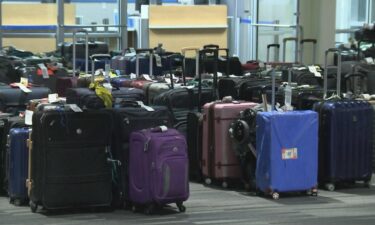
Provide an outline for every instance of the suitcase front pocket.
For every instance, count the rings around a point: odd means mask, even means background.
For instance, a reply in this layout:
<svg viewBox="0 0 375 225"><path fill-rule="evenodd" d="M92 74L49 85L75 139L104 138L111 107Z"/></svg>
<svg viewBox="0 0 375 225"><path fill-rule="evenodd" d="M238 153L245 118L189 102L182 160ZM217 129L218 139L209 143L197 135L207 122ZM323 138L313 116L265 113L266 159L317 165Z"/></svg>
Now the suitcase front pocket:
<svg viewBox="0 0 375 225"><path fill-rule="evenodd" d="M189 193L188 182L188 165L186 157L170 157L165 159L162 163L160 163L155 174L157 175L154 178L155 183L154 184L155 190L154 196L156 201L160 203L168 203L173 202L177 200L183 200L187 198Z"/></svg>

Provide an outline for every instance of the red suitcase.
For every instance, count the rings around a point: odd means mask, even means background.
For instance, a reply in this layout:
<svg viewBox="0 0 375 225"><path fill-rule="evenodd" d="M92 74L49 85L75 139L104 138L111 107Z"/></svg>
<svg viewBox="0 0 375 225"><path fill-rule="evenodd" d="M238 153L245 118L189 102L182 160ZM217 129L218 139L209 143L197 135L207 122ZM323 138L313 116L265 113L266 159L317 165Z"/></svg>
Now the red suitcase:
<svg viewBox="0 0 375 225"><path fill-rule="evenodd" d="M204 105L203 122L203 135L202 158L202 171L206 184L210 184L214 180L222 182L223 187L228 187L228 181L237 180L242 179L241 169L235 152L234 145L229 135L229 131L230 125L235 119L239 118L240 112L246 109L251 108L257 105L256 103L246 102L212 102Z"/></svg>

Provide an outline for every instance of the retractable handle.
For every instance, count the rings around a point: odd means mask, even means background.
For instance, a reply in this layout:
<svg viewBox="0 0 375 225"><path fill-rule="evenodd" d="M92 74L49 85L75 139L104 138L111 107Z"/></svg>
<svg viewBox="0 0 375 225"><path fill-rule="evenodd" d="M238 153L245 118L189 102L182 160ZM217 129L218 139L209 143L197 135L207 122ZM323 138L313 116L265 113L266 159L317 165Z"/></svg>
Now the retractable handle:
<svg viewBox="0 0 375 225"><path fill-rule="evenodd" d="M186 52L193 51L196 53L196 67L195 71L196 71L195 77L199 77L200 76L199 67L199 54L200 48L196 47L188 47L186 48L181 49L181 52L184 58L183 59L183 74L182 72L183 78L183 83L185 87L186 85L186 76L185 72L186 64L186 56L185 58Z"/></svg>
<svg viewBox="0 0 375 225"><path fill-rule="evenodd" d="M331 48L327 50L326 49L325 56L324 77L324 99L328 98L327 97L328 85L328 57L329 53L338 53L337 68L337 74L336 78L337 80L336 89L338 97L339 96L341 96L341 73L342 55L341 56L342 51L340 49L336 48Z"/></svg>
<svg viewBox="0 0 375 225"><path fill-rule="evenodd" d="M152 76L153 74L153 54L154 50L152 49L137 49L135 50L136 54L136 76L138 77L140 76L139 63L140 65L139 54L142 53L148 53L150 54L149 59L149 76Z"/></svg>
<svg viewBox="0 0 375 225"><path fill-rule="evenodd" d="M203 49L214 49L219 51L220 53L220 51L224 51L226 55L225 55L227 60L226 67L226 74L228 78L229 76L230 71L229 54L229 49L227 48L220 48L220 46L218 45L212 44L208 44L210 45L205 45L204 44ZM218 57L219 57L219 53L218 52Z"/></svg>
<svg viewBox="0 0 375 225"><path fill-rule="evenodd" d="M296 37L287 37L289 38L284 38L283 41L283 62L286 62L286 46L287 42L293 42L297 43L298 42L298 38Z"/></svg>
<svg viewBox="0 0 375 225"><path fill-rule="evenodd" d="M81 29L79 30L74 30L73 33L73 76L75 76L76 70L76 34L79 33L84 33L85 35L85 73L88 74L88 70L89 54L89 34L87 30Z"/></svg>
<svg viewBox="0 0 375 225"><path fill-rule="evenodd" d="M201 65L205 66L203 62L208 58L212 58L213 55L214 62L214 66L213 89L213 95L216 100L217 98L217 89L218 71L218 58L219 50L217 49L204 49L199 51L200 55L201 63ZM200 106L201 101L202 89L201 84L202 80L201 73L199 75L199 85L198 89L199 93L199 98L198 100Z"/></svg>
<svg viewBox="0 0 375 225"><path fill-rule="evenodd" d="M276 71L274 69L271 71L272 83L272 89L271 104L271 111L275 111L275 97L276 89L275 91L276 87ZM288 78L289 80L289 77Z"/></svg>
<svg viewBox="0 0 375 225"><path fill-rule="evenodd" d="M280 44L274 43L276 44L268 44L267 47L267 62L270 62L270 49L272 48L276 48L275 60L276 62L279 61L279 54Z"/></svg>
<svg viewBox="0 0 375 225"><path fill-rule="evenodd" d="M313 62L314 66L316 63L316 59L317 45L317 39L302 39L300 42L300 50L301 48L300 57L300 62L302 65L303 61L304 45L306 43L312 43L313 47Z"/></svg>
<svg viewBox="0 0 375 225"><path fill-rule="evenodd" d="M181 58L181 55L176 53L174 54L172 54L165 57L168 59L169 62L170 74L171 89L174 89L173 71L172 68L173 64L172 63L174 59L178 59Z"/></svg>

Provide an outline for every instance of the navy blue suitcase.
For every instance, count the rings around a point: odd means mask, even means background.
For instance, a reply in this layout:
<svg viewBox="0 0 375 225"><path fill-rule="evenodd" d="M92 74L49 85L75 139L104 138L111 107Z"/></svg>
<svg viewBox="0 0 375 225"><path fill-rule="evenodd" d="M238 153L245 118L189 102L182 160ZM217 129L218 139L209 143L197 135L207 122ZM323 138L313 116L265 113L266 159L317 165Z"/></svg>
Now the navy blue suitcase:
<svg viewBox="0 0 375 225"><path fill-rule="evenodd" d="M8 188L8 194L10 199L10 203L17 205L21 205L27 203L28 196L27 194L26 181L28 173L28 153L27 140L29 137L30 129L26 127L24 128L14 128L10 130L8 139L7 154L7 166Z"/></svg>
<svg viewBox="0 0 375 225"><path fill-rule="evenodd" d="M320 184L324 184L326 189L332 191L335 189L335 184L339 182L347 182L364 181L366 186L368 186L372 175L372 136L373 108L367 101L350 100L332 99L319 102L314 105L314 110L319 113L319 170L318 179ZM330 49L326 51L326 69L327 67L327 55L331 52L338 52L338 70L337 74L341 74L341 50L337 49ZM337 84L337 95L340 96L340 87L341 77L338 75ZM327 93L327 71L325 68L324 81L325 79L324 93Z"/></svg>

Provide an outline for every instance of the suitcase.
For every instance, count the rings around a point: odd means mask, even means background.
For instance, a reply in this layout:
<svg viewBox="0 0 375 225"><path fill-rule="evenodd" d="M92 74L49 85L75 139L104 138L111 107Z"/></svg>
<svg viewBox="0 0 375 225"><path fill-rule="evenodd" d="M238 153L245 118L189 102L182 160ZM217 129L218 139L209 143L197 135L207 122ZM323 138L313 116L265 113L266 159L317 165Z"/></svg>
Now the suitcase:
<svg viewBox="0 0 375 225"><path fill-rule="evenodd" d="M128 48L124 50L121 55L116 56L112 57L111 62L111 69L112 69L118 73L120 73L117 75L129 75L133 69L131 67L130 63L131 59L135 57L135 50L130 48Z"/></svg>
<svg viewBox="0 0 375 225"><path fill-rule="evenodd" d="M318 147L318 116L316 112L312 111L300 111L278 112L261 112L257 114L256 147L257 155L256 178L256 184L260 191L271 195L275 199L279 199L279 193L285 192L306 191L310 192L315 195L317 194Z"/></svg>
<svg viewBox="0 0 375 225"><path fill-rule="evenodd" d="M18 116L13 116L13 118L11 114L2 113L4 114L0 114L0 139L1 137L0 144L0 196L5 195L7 195L8 191L8 177L6 171L6 166L8 163L7 161L8 159L6 155L6 150L8 142L8 138L9 130L13 128L18 128L25 127L24 118L22 118Z"/></svg>
<svg viewBox="0 0 375 225"><path fill-rule="evenodd" d="M193 180L198 182L202 182L202 165L201 167L202 159L202 148L203 116L202 112L189 112L187 115L187 125L186 134L188 150L189 166L189 176L190 180Z"/></svg>
<svg viewBox="0 0 375 225"><path fill-rule="evenodd" d="M279 193L286 192L307 191L308 194L317 195L318 163L318 114L312 110L300 111L293 111L279 112L275 111L275 73L272 73L272 89L271 112L258 112L256 115L256 153L257 160L256 171L256 186L261 192L272 195L273 199L279 199Z"/></svg>
<svg viewBox="0 0 375 225"><path fill-rule="evenodd" d="M109 48L108 43L95 41L96 42L88 42L88 50L89 56L96 54L108 54L109 52ZM62 43L64 44L59 46L59 47L61 54L61 56L65 58L65 60L70 61L73 59L73 48L74 43L69 42L67 43ZM85 41L79 41L77 42L76 43L76 55L77 59L84 59L85 57Z"/></svg>
<svg viewBox="0 0 375 225"><path fill-rule="evenodd" d="M28 203L28 198L26 184L25 186L28 173L28 155L27 140L29 137L30 129L26 127L27 128L15 128L11 129L9 133L9 137L7 149L7 163L8 191L8 195L10 199L10 203L14 204L18 206Z"/></svg>
<svg viewBox="0 0 375 225"><path fill-rule="evenodd" d="M187 144L184 136L174 129L153 128L132 133L130 139L129 181L129 195L134 207L140 206L146 206L145 211L148 215L152 213L156 206L162 206L175 202L180 212L184 212L185 208L183 202L187 200L189 196L188 162L187 149Z"/></svg>
<svg viewBox="0 0 375 225"><path fill-rule="evenodd" d="M87 88L70 88L72 89L67 89L66 94L66 98L67 104L77 104L79 107L91 109L96 109L105 108L104 103L96 94L95 91ZM133 88L121 88L117 89L112 89L112 95L114 106L116 103L116 99L122 100L135 101L144 101L144 94L142 90Z"/></svg>
<svg viewBox="0 0 375 225"><path fill-rule="evenodd" d="M47 98L50 93L51 93L50 89L49 89L45 87L34 87L28 88L33 92L27 93L23 92L19 87L15 88L8 86L4 86L0 87L0 111L5 112L16 114L20 111L24 111L29 100L34 99L36 99Z"/></svg>
<svg viewBox="0 0 375 225"><path fill-rule="evenodd" d="M72 112L64 107L60 109L34 112L31 139L29 139L29 172L27 184L30 201L30 207L32 212L36 212L39 206L43 206L46 210L68 208L110 206L112 198L112 173L111 158L108 154L110 149L113 123L113 118L111 113L106 111L85 111L80 113Z"/></svg>
<svg viewBox="0 0 375 225"><path fill-rule="evenodd" d="M318 112L320 120L319 127L319 183L325 186L329 191L334 191L336 183L343 182L364 181L366 186L369 185L372 174L372 137L373 131L372 127L373 119L373 108L368 102L355 100L338 100L333 99L321 101L314 106L314 110ZM325 68L327 68L327 57L330 52L338 52L338 61L337 74L341 74L341 49L328 49L325 54L326 55ZM341 96L341 76L338 76L337 83L337 95ZM327 72L325 72L324 77L325 84L324 87L324 92L327 93Z"/></svg>
<svg viewBox="0 0 375 225"><path fill-rule="evenodd" d="M117 198L114 197L115 205L119 206L125 204L125 206L129 205L128 182L129 148L129 138L131 133L139 130L146 129L157 126L165 126L169 128L173 128L174 119L168 109L162 106L153 106L151 109L134 102L125 101L119 105L119 107L112 110L114 114L114 128L112 144L112 151L114 159L120 161L122 166L118 168L119 178L116 187L117 189L114 194Z"/></svg>
<svg viewBox="0 0 375 225"><path fill-rule="evenodd" d="M239 118L240 112L246 109L251 108L257 105L256 103L246 102L212 102L204 105L203 114L203 130L202 165L202 173L205 180L206 184L210 184L214 180L221 181L224 188L227 187L229 182L242 179L242 175L239 163L235 151L234 146L228 132L231 122Z"/></svg>
<svg viewBox="0 0 375 225"><path fill-rule="evenodd" d="M64 77L58 77L56 81L56 93L61 97L66 97L66 90L70 88L74 88L77 87L77 77L73 76L68 76Z"/></svg>

